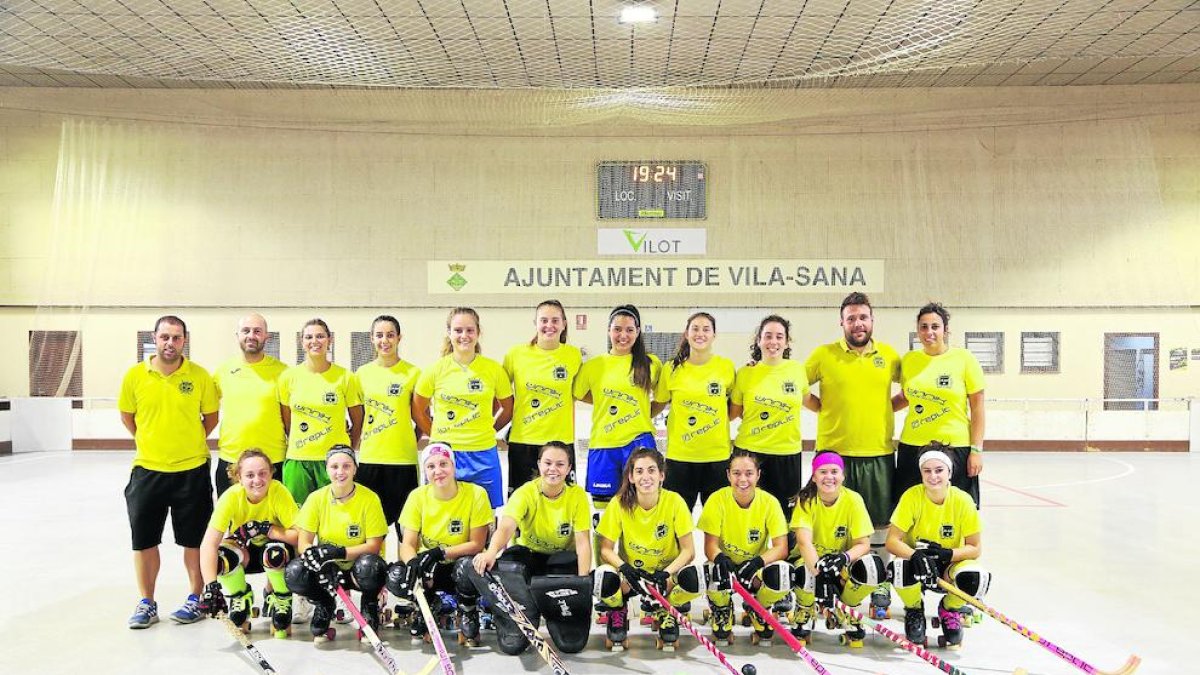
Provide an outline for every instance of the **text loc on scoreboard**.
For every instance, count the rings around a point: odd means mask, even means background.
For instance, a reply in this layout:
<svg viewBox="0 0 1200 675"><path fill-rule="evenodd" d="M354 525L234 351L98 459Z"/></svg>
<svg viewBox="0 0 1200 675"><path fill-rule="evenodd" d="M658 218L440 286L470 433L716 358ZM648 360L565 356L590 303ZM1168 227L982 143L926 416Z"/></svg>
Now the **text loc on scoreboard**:
<svg viewBox="0 0 1200 675"><path fill-rule="evenodd" d="M646 160L642 161L608 161L599 163L597 174L597 194L598 216L602 219L706 219L706 165L697 161Z"/></svg>

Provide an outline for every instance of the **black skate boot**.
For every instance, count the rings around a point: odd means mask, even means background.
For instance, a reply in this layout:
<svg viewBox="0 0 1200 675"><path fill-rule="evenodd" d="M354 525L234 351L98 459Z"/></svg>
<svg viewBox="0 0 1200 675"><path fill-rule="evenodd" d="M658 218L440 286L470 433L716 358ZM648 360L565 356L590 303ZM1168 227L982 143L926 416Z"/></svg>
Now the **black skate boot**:
<svg viewBox="0 0 1200 675"><path fill-rule="evenodd" d="M228 596L229 620L245 632L250 632L250 623L249 619L254 601L254 595L252 589L248 587L240 593Z"/></svg>
<svg viewBox="0 0 1200 675"><path fill-rule="evenodd" d="M310 631L314 638L314 643L321 644L333 639L337 633L330 625L333 619L336 606L332 598L318 598L313 601L313 611L310 621Z"/></svg>
<svg viewBox="0 0 1200 675"><path fill-rule="evenodd" d="M459 605L456 615L456 621L459 632L458 641L460 645L465 645L469 647L479 647L480 622L478 607L473 604L469 605L464 603Z"/></svg>
<svg viewBox="0 0 1200 675"><path fill-rule="evenodd" d="M733 609L732 605L719 606L715 605L711 608L711 624L714 642L722 643L726 646L732 643L733 617Z"/></svg>
<svg viewBox="0 0 1200 675"><path fill-rule="evenodd" d="M802 643L806 643L810 640L811 632L810 624L815 620L815 608L811 606L798 605L794 611L792 617L792 626L790 631L793 637Z"/></svg>
<svg viewBox="0 0 1200 675"><path fill-rule="evenodd" d="M922 646L927 646L926 627L926 621L923 604L916 607L905 607L905 631L906 639L915 644Z"/></svg>
<svg viewBox="0 0 1200 675"><path fill-rule="evenodd" d="M658 632L657 647L661 650L669 652L673 652L679 637L679 631L677 619L672 613L663 608L657 618L658 628Z"/></svg>
<svg viewBox="0 0 1200 675"><path fill-rule="evenodd" d="M944 597L938 608L938 618L942 633L938 640L938 646L953 650L960 648L963 637L961 618L959 611L946 609Z"/></svg>
<svg viewBox="0 0 1200 675"><path fill-rule="evenodd" d="M607 609L606 634L606 648L615 651L623 651L628 637L628 609L624 603L620 607Z"/></svg>
<svg viewBox="0 0 1200 675"><path fill-rule="evenodd" d="M267 612L271 620L276 639L282 639L291 634L293 595L289 592L273 592L267 595Z"/></svg>

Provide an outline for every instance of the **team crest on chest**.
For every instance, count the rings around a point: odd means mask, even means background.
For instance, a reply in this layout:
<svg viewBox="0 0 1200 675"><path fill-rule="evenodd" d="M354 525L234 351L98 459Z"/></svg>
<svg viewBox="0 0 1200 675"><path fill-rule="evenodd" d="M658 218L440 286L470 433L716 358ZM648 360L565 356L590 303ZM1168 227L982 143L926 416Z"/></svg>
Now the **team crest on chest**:
<svg viewBox="0 0 1200 675"><path fill-rule="evenodd" d="M879 356L874 356L873 363L874 367L879 368L884 368L884 362L883 358Z"/></svg>
<svg viewBox="0 0 1200 675"><path fill-rule="evenodd" d="M844 525L839 525L835 530L834 538L845 538L848 533L847 527Z"/></svg>
<svg viewBox="0 0 1200 675"><path fill-rule="evenodd" d="M557 534L561 537L565 537L570 535L572 530L571 525L572 524L564 522L559 524L557 530Z"/></svg>
<svg viewBox="0 0 1200 675"><path fill-rule="evenodd" d="M468 391L473 392L483 392L483 384L481 380L477 378L470 378L468 381Z"/></svg>
<svg viewBox="0 0 1200 675"><path fill-rule="evenodd" d="M552 375L553 379L558 380L567 380L567 371L566 367L561 365L553 368Z"/></svg>
<svg viewBox="0 0 1200 675"><path fill-rule="evenodd" d="M398 396L401 391L401 385L398 383L392 383L389 385L388 394L390 396Z"/></svg>
<svg viewBox="0 0 1200 675"><path fill-rule="evenodd" d="M720 396L722 392L721 384L718 382L708 382L708 394L711 396Z"/></svg>
<svg viewBox="0 0 1200 675"><path fill-rule="evenodd" d="M667 524L661 523L656 526L655 531L655 539L662 539L666 537L667 533Z"/></svg>
<svg viewBox="0 0 1200 675"><path fill-rule="evenodd" d="M940 388L951 388L951 377L947 374L942 374L937 379L937 386Z"/></svg>
<svg viewBox="0 0 1200 675"><path fill-rule="evenodd" d="M786 394L796 394L796 384L792 381L784 381L783 384L783 392Z"/></svg>
<svg viewBox="0 0 1200 675"><path fill-rule="evenodd" d="M361 528L360 524L352 523L347 526L346 533L346 537L353 539L359 538L361 534Z"/></svg>
<svg viewBox="0 0 1200 675"><path fill-rule="evenodd" d="M951 524L943 524L940 528L939 534L940 538L945 539L951 539L954 537L954 533L955 527Z"/></svg>
<svg viewBox="0 0 1200 675"><path fill-rule="evenodd" d="M751 543L757 543L761 540L762 536L762 530L755 528L748 531L748 541Z"/></svg>
<svg viewBox="0 0 1200 675"><path fill-rule="evenodd" d="M334 392L326 392L324 396L324 400L326 404L337 404L337 394Z"/></svg>
<svg viewBox="0 0 1200 675"><path fill-rule="evenodd" d="M185 395L190 395L194 390L194 384L190 381L181 381L178 386L180 392Z"/></svg>
<svg viewBox="0 0 1200 675"><path fill-rule="evenodd" d="M458 519L454 519L450 521L448 528L448 532L453 535L458 535L463 533L464 529L464 524L462 520Z"/></svg>

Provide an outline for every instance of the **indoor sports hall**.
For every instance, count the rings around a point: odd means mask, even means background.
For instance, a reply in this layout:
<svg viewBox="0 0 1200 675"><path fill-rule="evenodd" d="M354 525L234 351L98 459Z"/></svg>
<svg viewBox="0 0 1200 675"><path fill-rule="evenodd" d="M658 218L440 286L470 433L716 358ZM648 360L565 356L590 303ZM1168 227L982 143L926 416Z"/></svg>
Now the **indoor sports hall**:
<svg viewBox="0 0 1200 675"><path fill-rule="evenodd" d="M669 363L697 311L712 315L715 354L748 368L761 320L774 313L790 321L790 359L802 362L818 347L846 339L838 309L850 292L869 295L874 341L902 355L924 349L918 310L933 301L949 310L944 342L978 361L986 410L979 514L990 589L957 650L939 649L931 627L928 663L868 626L863 647L847 647L820 620L801 655L781 637L759 646L740 622L721 661L682 625L676 652L659 651L635 601L627 649L606 650L606 626L593 622L586 650L561 656L569 673L686 674L817 672L821 673L1192 673L1200 500L1200 263L1200 2L1176 0L6 0L0 4L0 522L9 546L0 557L0 673L264 673L264 667L215 618L181 626L166 617L190 591L181 548L164 532L156 593L164 619L144 631L125 625L138 597L125 496L136 446L122 419L122 377L160 356L156 319L171 314L186 320L185 362L211 370L239 354L239 320L260 313L269 327L260 350L290 367L307 361L303 330L317 316L329 326L328 360L352 372L376 359L372 319L389 314L400 322L398 356L424 369L439 359L452 307L477 309L481 353L497 361L535 336L535 308L547 298L562 301L566 340L588 360L609 354L613 308L636 304L646 350ZM332 642L315 647L306 625L278 639L258 617L248 639L275 673L388 673L386 663L344 623ZM480 647L459 646L453 629L441 630L455 673L553 672L535 651L506 657L485 628ZM379 632L401 672L442 672L435 649L384 623ZM572 401L577 478L587 473L593 405ZM802 412L804 481L816 447L818 414ZM904 634L903 607L894 596L883 630ZM711 637L702 596L688 614L702 637ZM913 407L894 412L894 441L909 427ZM653 434L670 459L664 416L655 416ZM395 561L398 542L392 530L383 557ZM207 437L216 464L220 426Z"/></svg>

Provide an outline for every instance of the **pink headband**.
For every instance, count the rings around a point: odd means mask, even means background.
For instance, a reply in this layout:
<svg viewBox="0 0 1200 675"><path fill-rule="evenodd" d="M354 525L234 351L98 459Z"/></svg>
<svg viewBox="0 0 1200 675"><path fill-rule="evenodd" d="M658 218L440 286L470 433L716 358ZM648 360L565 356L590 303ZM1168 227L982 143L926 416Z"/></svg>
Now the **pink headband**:
<svg viewBox="0 0 1200 675"><path fill-rule="evenodd" d="M843 458L835 452L825 452L817 455L813 460L812 465L812 469L814 473L821 467L830 464L838 466L844 473L845 467Z"/></svg>

